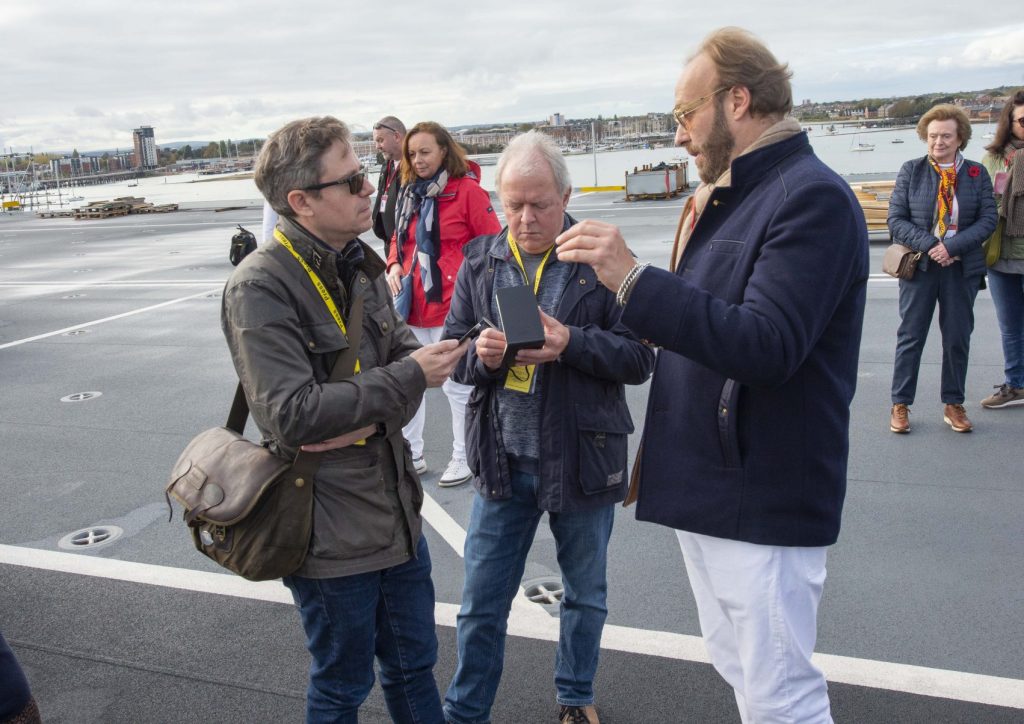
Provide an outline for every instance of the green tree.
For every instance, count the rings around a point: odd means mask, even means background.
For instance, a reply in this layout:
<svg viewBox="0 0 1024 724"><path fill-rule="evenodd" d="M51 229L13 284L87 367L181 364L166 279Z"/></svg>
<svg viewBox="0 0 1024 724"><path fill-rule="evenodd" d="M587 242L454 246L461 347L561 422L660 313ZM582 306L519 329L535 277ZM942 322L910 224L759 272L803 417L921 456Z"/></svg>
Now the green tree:
<svg viewBox="0 0 1024 724"><path fill-rule="evenodd" d="M227 146L225 141L221 140L219 143L219 153L221 158L224 158L228 156Z"/></svg>
<svg viewBox="0 0 1024 724"><path fill-rule="evenodd" d="M70 157L76 159L80 157L79 152L78 153L77 148L75 149L74 149Z"/></svg>
<svg viewBox="0 0 1024 724"><path fill-rule="evenodd" d="M218 144L215 142L210 142L202 152L202 158L208 159L220 157L220 152Z"/></svg>
<svg viewBox="0 0 1024 724"><path fill-rule="evenodd" d="M192 148L190 144L185 144L179 151L179 155L184 159L190 159L194 158L194 153Z"/></svg>
<svg viewBox="0 0 1024 724"><path fill-rule="evenodd" d="M894 103L889 112L889 116L892 118L909 118L915 115L914 110L914 102L909 99L900 99Z"/></svg>

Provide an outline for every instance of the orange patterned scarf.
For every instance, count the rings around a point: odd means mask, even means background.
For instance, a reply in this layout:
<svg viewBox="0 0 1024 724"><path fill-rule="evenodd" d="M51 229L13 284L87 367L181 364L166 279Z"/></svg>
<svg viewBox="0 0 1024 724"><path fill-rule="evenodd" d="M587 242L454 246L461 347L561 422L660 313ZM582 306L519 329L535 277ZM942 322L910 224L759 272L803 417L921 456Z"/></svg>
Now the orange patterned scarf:
<svg viewBox="0 0 1024 724"><path fill-rule="evenodd" d="M940 177L937 199L937 226L939 240L943 239L950 223L953 207L953 203L956 191L956 179L957 171L962 162L962 157L958 154L957 162L946 168L941 168L932 158L928 159L933 169Z"/></svg>

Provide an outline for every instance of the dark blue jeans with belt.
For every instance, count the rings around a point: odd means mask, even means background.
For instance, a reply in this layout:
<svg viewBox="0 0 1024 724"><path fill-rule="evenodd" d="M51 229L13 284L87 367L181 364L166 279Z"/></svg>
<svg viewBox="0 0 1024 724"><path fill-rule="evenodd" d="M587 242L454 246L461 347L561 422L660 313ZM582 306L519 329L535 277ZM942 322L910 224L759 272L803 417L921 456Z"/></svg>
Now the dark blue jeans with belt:
<svg viewBox="0 0 1024 724"><path fill-rule="evenodd" d="M891 397L893 403L912 404L915 400L920 363L936 304L939 308L939 324L942 340L941 401L946 404L963 404L965 397L965 387L971 335L974 327L973 305L980 287L981 277L964 277L961 264L957 262L944 268L929 260L926 271L918 270L913 279L899 281L899 310L901 321L898 329Z"/></svg>

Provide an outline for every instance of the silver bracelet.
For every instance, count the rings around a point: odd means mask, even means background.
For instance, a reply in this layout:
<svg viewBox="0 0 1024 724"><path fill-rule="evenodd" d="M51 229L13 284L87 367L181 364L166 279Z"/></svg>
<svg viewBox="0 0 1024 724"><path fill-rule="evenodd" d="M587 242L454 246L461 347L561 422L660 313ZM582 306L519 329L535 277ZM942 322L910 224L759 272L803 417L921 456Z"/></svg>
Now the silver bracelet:
<svg viewBox="0 0 1024 724"><path fill-rule="evenodd" d="M650 266L650 263L636 264L628 271L621 284L616 294L616 303L620 306L625 306L627 302L633 287L643 270Z"/></svg>

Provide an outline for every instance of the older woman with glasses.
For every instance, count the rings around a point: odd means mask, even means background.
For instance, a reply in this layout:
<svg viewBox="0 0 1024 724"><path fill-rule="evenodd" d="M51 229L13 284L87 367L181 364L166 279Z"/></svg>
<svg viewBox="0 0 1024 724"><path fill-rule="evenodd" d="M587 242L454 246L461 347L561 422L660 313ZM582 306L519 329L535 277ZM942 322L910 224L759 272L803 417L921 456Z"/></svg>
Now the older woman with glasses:
<svg viewBox="0 0 1024 724"><path fill-rule="evenodd" d="M478 236L498 233L501 228L488 194L479 184L479 166L467 160L464 150L442 125L432 122L421 122L410 128L403 141L400 172L402 189L397 205L395 232L388 258L388 282L395 296L400 295L406 277L407 294L412 294L405 320L422 344L439 341L450 306L456 276L463 260L463 246ZM439 486L448 487L465 483L471 476L465 453L465 408L472 387L449 380L443 385L452 413L453 454L439 481ZM410 444L414 464L418 472L426 471L423 447L425 400L403 432Z"/></svg>
<svg viewBox="0 0 1024 724"><path fill-rule="evenodd" d="M894 241L922 253L913 278L899 281L899 324L891 394L890 430L897 434L910 432L909 409L915 398L921 357L936 304L940 307L939 322L942 339L941 397L944 421L956 432L969 432L973 428L963 406L971 335L974 327L973 305L985 273L985 256L982 245L996 227L996 213L989 176L980 164L965 159L962 154L971 136L971 125L964 111L956 105L944 104L933 107L918 120L917 134L927 145L928 155L906 162L899 172L889 205L888 227Z"/></svg>
<svg viewBox="0 0 1024 724"><path fill-rule="evenodd" d="M980 403L988 409L1024 403L1024 150L1024 89L1014 94L1001 112L994 139L982 161L992 178L999 218L997 230L989 240L986 256L989 284L1000 330L1004 357L1005 378L1003 383L995 386L996 391Z"/></svg>

